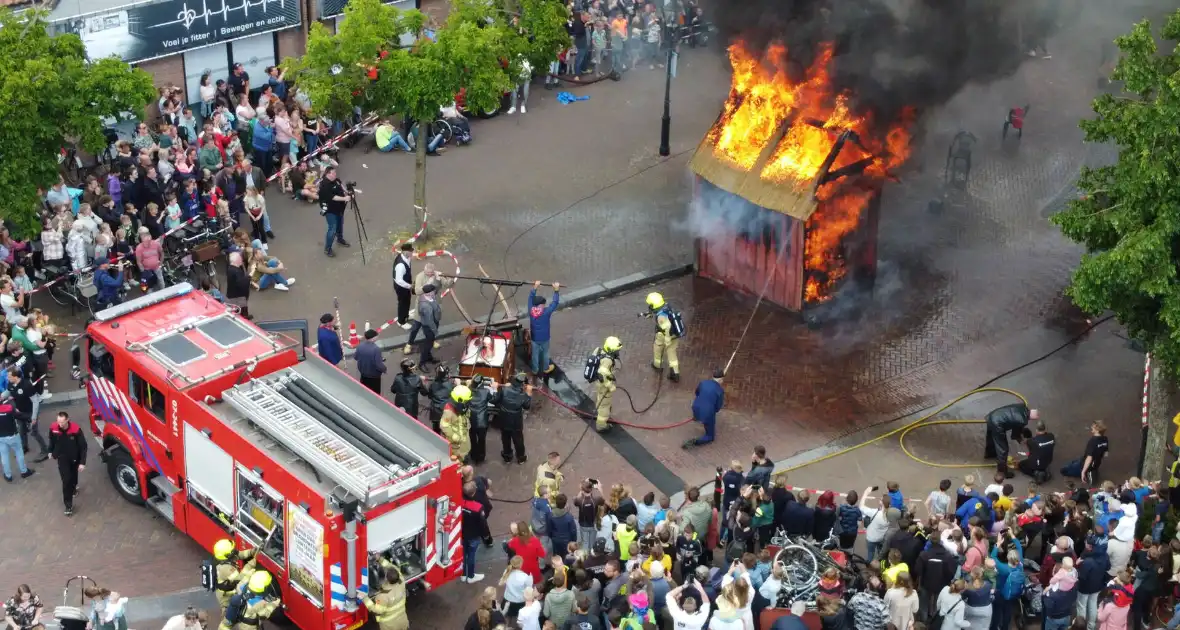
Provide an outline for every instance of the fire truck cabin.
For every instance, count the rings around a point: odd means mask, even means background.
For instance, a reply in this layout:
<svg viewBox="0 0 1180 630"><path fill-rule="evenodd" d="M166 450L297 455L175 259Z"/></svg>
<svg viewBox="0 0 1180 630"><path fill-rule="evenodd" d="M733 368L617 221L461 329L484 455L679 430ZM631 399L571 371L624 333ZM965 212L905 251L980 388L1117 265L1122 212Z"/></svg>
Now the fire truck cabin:
<svg viewBox="0 0 1180 630"><path fill-rule="evenodd" d="M410 588L434 589L461 574L461 484L458 465L451 461L446 441L306 348L307 322L297 322L304 336L302 344L280 332L267 332L188 284L180 284L99 312L86 331L83 366L90 407L90 424L115 487L126 500L153 509L208 550L220 539L232 538L240 548L258 548L261 566L274 574L281 588L285 615L301 628L342 630L358 626L367 619L362 599L382 556L397 565Z"/></svg>

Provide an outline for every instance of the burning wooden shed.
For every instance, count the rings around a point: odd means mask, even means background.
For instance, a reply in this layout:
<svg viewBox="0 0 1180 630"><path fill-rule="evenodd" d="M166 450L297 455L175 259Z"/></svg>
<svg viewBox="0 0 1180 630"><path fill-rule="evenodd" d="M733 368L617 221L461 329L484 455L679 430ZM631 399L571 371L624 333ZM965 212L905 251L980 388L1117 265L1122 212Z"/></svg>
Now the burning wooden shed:
<svg viewBox="0 0 1180 630"><path fill-rule="evenodd" d="M849 283L870 289L875 278L877 228L881 190L891 168L901 164L908 155L909 137L905 122L892 126L878 138L871 137L875 128L868 115L853 115L847 108L845 96L831 93L826 72L831 59L831 48L821 51L812 67L795 80L789 79L787 49L774 45L761 56L752 55L739 42L729 48L734 72L733 87L721 115L700 144L689 166L696 176L692 220L703 234L696 242L696 273L752 295L766 294L764 299L797 313L828 300Z"/></svg>

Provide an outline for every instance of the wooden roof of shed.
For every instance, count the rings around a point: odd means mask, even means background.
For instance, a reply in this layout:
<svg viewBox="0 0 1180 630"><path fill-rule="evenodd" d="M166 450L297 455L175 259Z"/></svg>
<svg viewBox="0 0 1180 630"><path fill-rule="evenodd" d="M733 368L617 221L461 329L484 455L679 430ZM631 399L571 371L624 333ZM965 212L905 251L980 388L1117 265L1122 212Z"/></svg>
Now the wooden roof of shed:
<svg viewBox="0 0 1180 630"><path fill-rule="evenodd" d="M808 220L818 207L816 192L820 183L824 179L841 149L842 143L835 143L816 179L809 181L769 181L760 177L795 118L789 117L780 123L779 128L765 147L751 169L744 170L718 155L714 149L712 130L703 138L689 164L692 171L715 186L745 199L758 206L782 213L804 222Z"/></svg>

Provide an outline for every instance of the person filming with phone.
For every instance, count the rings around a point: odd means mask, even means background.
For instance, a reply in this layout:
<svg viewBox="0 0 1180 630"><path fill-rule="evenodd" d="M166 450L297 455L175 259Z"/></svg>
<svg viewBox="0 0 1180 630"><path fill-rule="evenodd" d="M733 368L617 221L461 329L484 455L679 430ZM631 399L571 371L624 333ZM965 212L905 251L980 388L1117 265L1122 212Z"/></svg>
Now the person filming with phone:
<svg viewBox="0 0 1180 630"><path fill-rule="evenodd" d="M667 610L674 623L674 627L678 630L702 630L709 617L710 604L707 592L703 587L695 588L695 577L691 574L686 578L685 583L671 590L666 597ZM689 589L701 598L700 603L693 595L685 593L686 589Z"/></svg>

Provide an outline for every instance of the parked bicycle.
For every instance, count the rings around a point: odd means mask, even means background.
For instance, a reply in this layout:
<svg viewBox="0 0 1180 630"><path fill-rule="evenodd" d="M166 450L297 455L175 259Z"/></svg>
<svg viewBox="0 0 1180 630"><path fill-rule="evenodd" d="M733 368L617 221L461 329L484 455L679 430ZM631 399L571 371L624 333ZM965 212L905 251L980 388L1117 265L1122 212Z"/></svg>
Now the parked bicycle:
<svg viewBox="0 0 1180 630"><path fill-rule="evenodd" d="M211 230L209 225L199 220L169 239L165 246L171 251L164 263L165 280L170 283L187 282L198 288L203 280L208 280L212 286L220 288L215 262L223 250L223 241L227 240L232 229L232 225L216 230Z"/></svg>
<svg viewBox="0 0 1180 630"><path fill-rule="evenodd" d="M119 135L116 129L109 127L103 130L107 143L106 148L90 159L84 159L76 143L70 143L61 149L58 156L59 170L69 186L82 187L90 174L109 172L117 157L116 145L119 140Z"/></svg>

